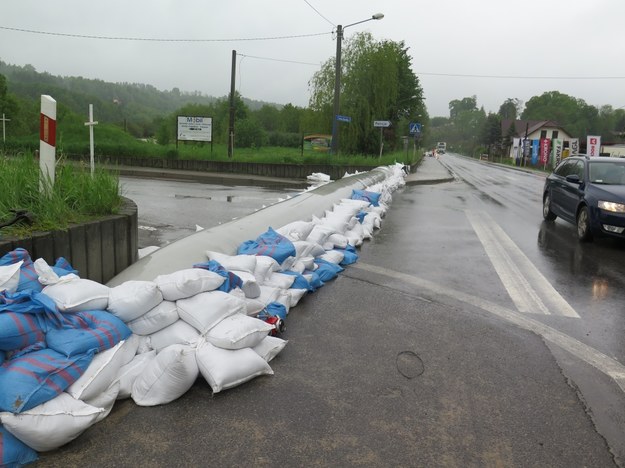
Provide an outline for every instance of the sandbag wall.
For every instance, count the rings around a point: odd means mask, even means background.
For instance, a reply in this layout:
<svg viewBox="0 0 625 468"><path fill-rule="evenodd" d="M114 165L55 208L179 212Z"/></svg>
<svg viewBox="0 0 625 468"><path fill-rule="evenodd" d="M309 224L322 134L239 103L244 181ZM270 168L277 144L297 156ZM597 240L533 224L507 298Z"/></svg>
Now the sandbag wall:
<svg viewBox="0 0 625 468"><path fill-rule="evenodd" d="M268 364L288 343L279 336L289 312L303 298L337 276L348 265L358 260L357 248L378 229L392 199L392 192L404 184L402 166L392 166L381 172L385 175L379 182L361 189L348 188L347 197L335 199L333 206L308 219L297 219L274 227L268 226L256 237L249 236L232 251L196 245L193 262L174 271L162 271L149 279L134 278L107 285L85 279L62 257L52 266L42 259L32 260L27 251L18 248L0 259L0 463L19 466L37 459L37 452L53 450L78 437L85 430L108 415L117 399L131 398L140 406L167 404L183 395L201 375L215 394L274 371Z"/></svg>

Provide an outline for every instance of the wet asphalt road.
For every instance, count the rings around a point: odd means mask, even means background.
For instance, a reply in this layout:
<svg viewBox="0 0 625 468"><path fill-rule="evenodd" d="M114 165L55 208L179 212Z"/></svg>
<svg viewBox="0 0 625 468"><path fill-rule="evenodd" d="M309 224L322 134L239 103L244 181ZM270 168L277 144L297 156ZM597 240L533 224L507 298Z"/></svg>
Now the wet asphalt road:
<svg viewBox="0 0 625 468"><path fill-rule="evenodd" d="M43 456L36 466L426 466L590 466L594 467L625 466L625 392L617 383L625 361L624 332L623 246L609 241L580 246L573 227L558 221L553 226L542 223L540 193L543 177L445 155L441 161L459 178L453 182L431 185L409 185L397 192L381 231L361 248L359 262L291 310L287 322L287 347L271 364L276 374L215 395L201 379L180 399L162 407L140 408L130 400L117 402L110 416L63 448Z"/></svg>

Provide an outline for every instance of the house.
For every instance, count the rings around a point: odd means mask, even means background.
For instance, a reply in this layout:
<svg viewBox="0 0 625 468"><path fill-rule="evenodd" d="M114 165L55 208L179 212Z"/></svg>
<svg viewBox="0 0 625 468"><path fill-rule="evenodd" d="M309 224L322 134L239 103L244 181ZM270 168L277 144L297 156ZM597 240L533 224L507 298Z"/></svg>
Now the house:
<svg viewBox="0 0 625 468"><path fill-rule="evenodd" d="M561 141L560 152L565 157L570 154L579 152L579 139L572 137L561 125L554 121L548 120L537 121L531 120L515 120L507 119L502 121L501 125L502 135L504 139L509 139L511 144L509 150L509 158L516 159L522 157L522 142L525 138L529 141L527 158L531 158L532 150L532 146L536 145L535 141L549 139L551 143ZM559 163L559 156L557 160Z"/></svg>

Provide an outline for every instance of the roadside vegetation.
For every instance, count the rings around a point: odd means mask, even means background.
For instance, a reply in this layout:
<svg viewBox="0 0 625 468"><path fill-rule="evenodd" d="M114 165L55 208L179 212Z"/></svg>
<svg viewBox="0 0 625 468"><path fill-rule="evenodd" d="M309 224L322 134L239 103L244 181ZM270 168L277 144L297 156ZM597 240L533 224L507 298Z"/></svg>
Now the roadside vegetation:
<svg viewBox="0 0 625 468"><path fill-rule="evenodd" d="M78 164L67 164L63 160L57 161L55 180L52 190L41 192L40 187L40 172L39 163L31 154L14 157L0 156L0 224L8 223L16 217L16 212L24 213L21 221L0 229L0 239L10 237L21 237L39 231L62 230L67 229L71 224L84 222L117 213L122 203L118 176L110 171L96 170L92 176L89 167Z"/></svg>

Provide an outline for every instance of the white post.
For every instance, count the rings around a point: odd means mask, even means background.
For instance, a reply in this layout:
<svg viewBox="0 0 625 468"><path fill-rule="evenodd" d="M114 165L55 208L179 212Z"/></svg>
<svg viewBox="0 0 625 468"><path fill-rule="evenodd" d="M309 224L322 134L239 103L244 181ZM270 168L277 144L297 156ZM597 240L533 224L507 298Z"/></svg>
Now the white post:
<svg viewBox="0 0 625 468"><path fill-rule="evenodd" d="M5 122L7 122L11 120L6 118L4 112L2 115L2 119L0 119L2 122L3 144L5 142L6 138L5 126Z"/></svg>
<svg viewBox="0 0 625 468"><path fill-rule="evenodd" d="M89 121L84 123L85 126L89 126L90 144L90 164L91 174L93 177L94 171L94 131L93 126L98 124L98 122L93 120L93 105L89 103Z"/></svg>
<svg viewBox="0 0 625 468"><path fill-rule="evenodd" d="M40 134L40 191L50 193L54 185L55 177L56 133L56 101L50 96L41 94Z"/></svg>

